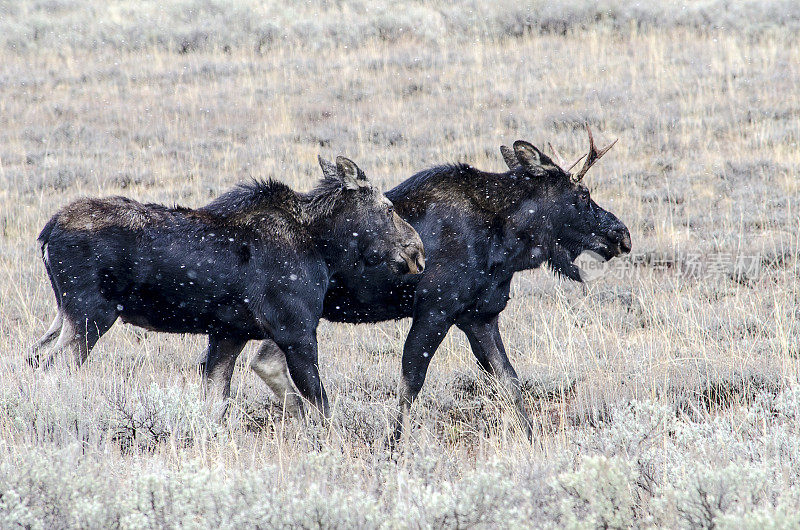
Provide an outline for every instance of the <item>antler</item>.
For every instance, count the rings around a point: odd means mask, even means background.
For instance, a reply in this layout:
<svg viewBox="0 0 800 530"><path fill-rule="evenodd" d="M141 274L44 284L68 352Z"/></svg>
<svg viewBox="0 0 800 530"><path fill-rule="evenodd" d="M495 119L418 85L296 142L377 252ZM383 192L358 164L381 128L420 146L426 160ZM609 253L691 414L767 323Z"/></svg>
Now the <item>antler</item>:
<svg viewBox="0 0 800 530"><path fill-rule="evenodd" d="M618 139L616 139L606 147L598 151L594 143L592 133L587 123L586 128L588 134L590 146L589 152L582 168L572 177L575 182L580 181L592 165L614 146Z"/></svg>
<svg viewBox="0 0 800 530"><path fill-rule="evenodd" d="M554 155L558 164L565 172L569 173L569 171L583 159L587 155L582 155L578 158L567 168L567 162L551 143L548 142L548 146Z"/></svg>

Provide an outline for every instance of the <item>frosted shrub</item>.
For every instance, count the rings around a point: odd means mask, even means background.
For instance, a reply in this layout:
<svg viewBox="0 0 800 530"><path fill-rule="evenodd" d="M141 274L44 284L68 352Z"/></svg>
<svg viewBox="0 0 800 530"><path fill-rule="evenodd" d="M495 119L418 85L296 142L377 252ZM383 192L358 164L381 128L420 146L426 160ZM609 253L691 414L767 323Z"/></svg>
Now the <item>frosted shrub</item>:
<svg viewBox="0 0 800 530"><path fill-rule="evenodd" d="M28 504L27 499L23 498L17 490L13 486L4 484L2 498L0 498L0 526L7 528L19 527L24 528L42 528L42 514Z"/></svg>
<svg viewBox="0 0 800 530"><path fill-rule="evenodd" d="M107 527L113 524L115 517L113 495L92 467L84 465L76 472L75 462L80 453L77 446L62 451L42 454L31 448L24 457L12 462L4 462L0 467L0 528L44 528L81 526L86 527Z"/></svg>
<svg viewBox="0 0 800 530"><path fill-rule="evenodd" d="M668 407L657 403L645 401L636 401L627 406L619 406L612 409L611 420L610 424L599 432L587 430L579 434L579 439L590 447L605 454L612 455L622 454L630 457L647 450L660 442L663 436L674 428L676 420L674 412Z"/></svg>
<svg viewBox="0 0 800 530"><path fill-rule="evenodd" d="M511 527L525 523L528 519L526 491L508 477L508 470L491 466L489 471L472 473L457 481L437 481L428 483L402 473L397 476L399 492L405 499L397 508L397 516L408 526L414 528L491 528L496 526Z"/></svg>
<svg viewBox="0 0 800 530"><path fill-rule="evenodd" d="M307 46L312 49L339 45L358 46L375 39L391 41L408 38L431 42L468 42L487 37L493 39L522 36L531 33L564 33L596 25L622 32L637 28L691 27L702 30L723 29L752 33L777 23L794 29L800 26L800 8L790 0L742 1L715 0L707 2L674 1L633 5L611 0L600 2L575 1L547 2L463 2L431 6L419 1L389 2L385 0L366 4L360 1L291 3L271 1L240 0L235 2L219 2L203 0L156 2L151 0L138 3L136 9L122 7L118 3L98 4L83 0L56 5L52 2L20 2L14 9L4 6L8 14L0 19L0 43L17 50L50 48L66 42L77 48L91 49L99 45L128 50L141 49L151 45L182 53L239 47L245 47L261 52L273 45L284 43Z"/></svg>
<svg viewBox="0 0 800 530"><path fill-rule="evenodd" d="M209 418L205 414L201 400L177 387L163 388L153 383L145 390L121 388L111 391L107 396L109 410L108 429L113 439L124 452L135 447L152 450L160 443L172 439L177 445L185 445L190 443L197 437L200 430L210 428Z"/></svg>
<svg viewBox="0 0 800 530"><path fill-rule="evenodd" d="M14 433L26 440L42 443L59 443L65 441L69 443L75 440L91 443L95 443L100 439L89 395L89 389L79 387L52 378L38 386L5 386L0 389L0 421L9 425ZM63 406L66 402L71 406Z"/></svg>
<svg viewBox="0 0 800 530"><path fill-rule="evenodd" d="M791 421L797 421L800 416L800 386L795 386L786 389L773 398L762 397L761 406L770 410L777 414L780 419Z"/></svg>
<svg viewBox="0 0 800 530"><path fill-rule="evenodd" d="M781 505L774 509L766 508L758 508L754 509L748 513L726 514L719 516L716 520L716 527L725 530L767 530L791 528L797 528L800 524L800 513L798 513L797 505L789 506Z"/></svg>
<svg viewBox="0 0 800 530"><path fill-rule="evenodd" d="M131 495L121 499L120 507L123 514L121 521L121 527L132 529L189 527L201 520L207 518L206 507L211 509L214 505L208 470L197 472L184 472L174 478L157 474L149 474L136 479L132 485Z"/></svg>
<svg viewBox="0 0 800 530"><path fill-rule="evenodd" d="M555 480L554 486L563 491L564 495L560 503L559 524L571 528L588 527L611 528L628 528L634 524L634 498L632 488L635 472L631 463L619 458L608 458L604 456L588 456L583 458L577 471L562 473Z"/></svg>
<svg viewBox="0 0 800 530"><path fill-rule="evenodd" d="M331 529L372 528L376 527L382 518L375 501L362 492L325 489L318 484L311 484L307 489L288 492L274 500L279 502L280 511L276 526L281 527L295 527L313 529Z"/></svg>
<svg viewBox="0 0 800 530"><path fill-rule="evenodd" d="M223 527L237 528L255 525L265 528L374 528L382 518L376 497L368 492L360 490L352 481L356 479L350 470L343 468L345 462L339 454L324 451L312 452L284 475L284 481L279 480L282 471L276 466L270 466L243 474L228 481L223 489L227 491L227 498L220 498L217 509Z"/></svg>
<svg viewBox="0 0 800 530"><path fill-rule="evenodd" d="M687 467L685 476L664 488L663 497L659 502L667 514L672 507L679 523L690 528L712 528L718 524L721 518L731 522L756 509L764 509L771 506L770 502L773 497L770 482L773 478L767 471L742 463L734 463L721 468L695 463Z"/></svg>
<svg viewBox="0 0 800 530"><path fill-rule="evenodd" d="M428 40L434 40L440 37L446 30L442 17L438 11L421 6L417 6L398 11L395 5L383 11L373 22L374 27L379 37L384 40L396 40L409 35Z"/></svg>

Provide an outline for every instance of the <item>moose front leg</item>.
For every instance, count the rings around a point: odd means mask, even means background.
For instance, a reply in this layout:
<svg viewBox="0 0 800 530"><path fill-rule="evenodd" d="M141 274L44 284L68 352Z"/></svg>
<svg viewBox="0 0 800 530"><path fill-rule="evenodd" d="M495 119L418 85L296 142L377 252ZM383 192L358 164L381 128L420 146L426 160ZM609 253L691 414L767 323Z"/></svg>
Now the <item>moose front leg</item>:
<svg viewBox="0 0 800 530"><path fill-rule="evenodd" d="M216 419L222 421L228 409L231 381L236 359L246 344L247 340L222 338L211 335L209 339L205 362L201 363L203 394L209 410Z"/></svg>
<svg viewBox="0 0 800 530"><path fill-rule="evenodd" d="M466 334L472 350L480 366L489 374L494 377L512 400L515 406L518 420L528 439L532 441L532 423L524 405L519 378L509 360L502 342L498 322L498 316L497 315L487 320L472 320L458 323L458 327Z"/></svg>
<svg viewBox="0 0 800 530"><path fill-rule="evenodd" d="M284 354L289 373L295 386L303 398L309 401L318 410L325 420L329 419L330 414L327 396L319 374L316 333L312 332L290 337L275 337L275 343Z"/></svg>

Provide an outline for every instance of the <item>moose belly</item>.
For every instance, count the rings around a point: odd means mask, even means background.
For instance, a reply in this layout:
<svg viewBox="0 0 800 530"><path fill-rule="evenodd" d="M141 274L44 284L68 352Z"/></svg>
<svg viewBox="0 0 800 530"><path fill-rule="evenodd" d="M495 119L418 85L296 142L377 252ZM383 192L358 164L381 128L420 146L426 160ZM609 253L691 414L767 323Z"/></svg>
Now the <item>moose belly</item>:
<svg viewBox="0 0 800 530"><path fill-rule="evenodd" d="M158 326L150 322L146 316L144 315L127 312L120 313L120 320L124 323L129 324L149 330L154 331L159 331Z"/></svg>
<svg viewBox="0 0 800 530"><path fill-rule="evenodd" d="M510 277L507 281L505 278L501 281L497 282L491 282L477 289L474 295L473 302L469 304L466 312L474 316L487 317L491 317L498 314L504 310L509 300L510 286Z"/></svg>
<svg viewBox="0 0 800 530"><path fill-rule="evenodd" d="M352 288L344 283L332 282L326 295L324 303L323 318L335 322L358 323L371 323L397 319L411 316L414 298L414 289L412 285L383 284L373 285L368 283Z"/></svg>
<svg viewBox="0 0 800 530"><path fill-rule="evenodd" d="M258 326L246 303L229 294L220 296L201 291L175 293L165 289L153 288L144 285L133 290L117 304L121 321L150 330L175 333L209 333L219 330L240 335L259 336Z"/></svg>

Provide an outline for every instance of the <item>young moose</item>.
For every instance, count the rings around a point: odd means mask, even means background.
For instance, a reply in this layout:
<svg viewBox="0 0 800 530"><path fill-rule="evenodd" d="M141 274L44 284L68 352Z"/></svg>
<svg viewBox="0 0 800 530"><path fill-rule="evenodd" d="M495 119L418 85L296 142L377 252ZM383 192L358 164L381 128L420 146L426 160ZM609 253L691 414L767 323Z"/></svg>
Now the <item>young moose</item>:
<svg viewBox="0 0 800 530"><path fill-rule="evenodd" d="M331 275L338 273L356 274L365 267L385 263L392 274L419 273L424 269L423 247L417 232L394 212L392 203L370 185L363 172L351 161L339 156L335 164L323 163L324 178L313 191L301 195L280 182L270 181L240 185L201 209L191 209L139 203L122 197L77 200L60 211L47 223L39 237L44 261L59 309L52 326L34 347L31 363L49 365L57 349L70 348L80 366L96 342L118 319L155 331L208 334L209 341L203 381L225 405L235 360L249 339L268 339L250 366L279 395L286 394L286 365L297 390L327 417L329 404L318 373L316 332ZM43 360L35 353L58 336L57 344ZM286 355L276 367L271 348L274 344Z"/></svg>
<svg viewBox="0 0 800 530"><path fill-rule="evenodd" d="M410 317L414 318L403 349L399 413L394 428L393 441L398 441L412 402L421 390L432 357L453 324L465 333L480 367L500 381L514 401L519 419L529 438L532 434L530 418L524 408L518 377L507 356L497 322L508 300L513 273L547 264L559 275L581 282L579 270L572 261L584 251L590 250L607 260L631 251L631 239L628 229L616 216L595 204L581 180L588 170L612 145L598 151L588 128L590 149L582 168L573 175L568 172L575 164L556 163L528 142L516 141L512 149L502 146L501 151L510 171L496 174L484 172L466 165L442 166L420 172L387 193L401 216L419 231L425 246L428 266L422 275L398 277L378 266L356 274L346 270L334 275L325 300L323 317L331 321L360 323Z"/></svg>

